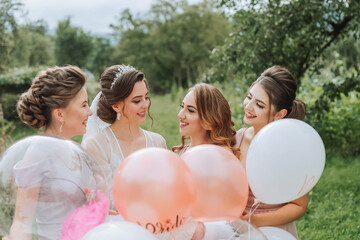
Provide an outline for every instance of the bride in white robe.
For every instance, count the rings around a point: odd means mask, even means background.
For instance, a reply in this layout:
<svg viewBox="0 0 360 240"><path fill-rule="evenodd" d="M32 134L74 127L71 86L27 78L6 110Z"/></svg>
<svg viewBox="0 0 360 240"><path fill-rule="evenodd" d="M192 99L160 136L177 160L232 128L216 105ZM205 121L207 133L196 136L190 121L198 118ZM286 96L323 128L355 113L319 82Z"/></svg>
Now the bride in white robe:
<svg viewBox="0 0 360 240"><path fill-rule="evenodd" d="M105 174L111 196L112 183L116 170L124 159L132 153L140 149L150 147L157 147L166 148L166 141L161 135L153 132L142 129L139 125L145 121L146 112L152 120L149 110L151 101L148 92L148 85L144 74L130 66L116 65L106 69L100 78L101 90L92 103L91 107L93 114L89 119L87 123L87 132L83 138L82 145L98 162ZM112 196L111 197L111 210L116 211Z"/></svg>

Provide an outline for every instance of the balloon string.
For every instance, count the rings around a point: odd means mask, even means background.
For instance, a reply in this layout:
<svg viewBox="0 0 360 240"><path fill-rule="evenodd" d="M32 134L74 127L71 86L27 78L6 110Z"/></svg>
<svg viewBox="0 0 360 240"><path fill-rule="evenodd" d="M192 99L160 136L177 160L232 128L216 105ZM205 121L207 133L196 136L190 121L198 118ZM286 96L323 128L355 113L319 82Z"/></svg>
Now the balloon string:
<svg viewBox="0 0 360 240"><path fill-rule="evenodd" d="M259 206L261 202L255 198L254 202L250 209L249 213L248 222L249 223L248 226L248 239L250 240L251 238L251 216Z"/></svg>
<svg viewBox="0 0 360 240"><path fill-rule="evenodd" d="M250 218L251 216L259 206L261 202L255 198L254 201L253 205L251 207L249 212L248 225L248 239L250 240L251 238L251 218ZM234 229L234 233L231 235L229 239L232 239L237 233L237 229L235 229L234 225L230 224L233 228Z"/></svg>

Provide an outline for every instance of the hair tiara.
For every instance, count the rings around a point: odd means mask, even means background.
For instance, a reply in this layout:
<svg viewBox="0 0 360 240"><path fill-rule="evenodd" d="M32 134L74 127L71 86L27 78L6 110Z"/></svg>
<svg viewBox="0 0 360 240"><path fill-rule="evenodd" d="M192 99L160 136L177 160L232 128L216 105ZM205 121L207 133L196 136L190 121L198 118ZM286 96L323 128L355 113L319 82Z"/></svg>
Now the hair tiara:
<svg viewBox="0 0 360 240"><path fill-rule="evenodd" d="M129 65L121 65L118 67L118 71L116 73L115 78L114 78L112 83L110 89L114 89L113 88L116 82L120 77L122 75L127 72L131 70L135 70L135 68Z"/></svg>

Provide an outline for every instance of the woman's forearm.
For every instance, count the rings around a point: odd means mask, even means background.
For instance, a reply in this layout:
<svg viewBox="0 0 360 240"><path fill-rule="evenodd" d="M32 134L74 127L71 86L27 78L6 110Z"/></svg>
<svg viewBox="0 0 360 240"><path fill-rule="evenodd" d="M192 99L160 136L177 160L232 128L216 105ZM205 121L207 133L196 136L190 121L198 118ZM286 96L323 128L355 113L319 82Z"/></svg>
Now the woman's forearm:
<svg viewBox="0 0 360 240"><path fill-rule="evenodd" d="M30 240L32 239L32 235L31 231L29 232L25 229L24 228L24 224L18 221L14 221L11 227L9 235L7 240Z"/></svg>
<svg viewBox="0 0 360 240"><path fill-rule="evenodd" d="M252 214L250 218L251 224L252 224L258 227L265 226L269 226L282 225L293 221L298 219L303 216L306 212L307 207L308 203L308 193L306 195L300 198L289 203L277 210L270 212L263 213L257 214Z"/></svg>

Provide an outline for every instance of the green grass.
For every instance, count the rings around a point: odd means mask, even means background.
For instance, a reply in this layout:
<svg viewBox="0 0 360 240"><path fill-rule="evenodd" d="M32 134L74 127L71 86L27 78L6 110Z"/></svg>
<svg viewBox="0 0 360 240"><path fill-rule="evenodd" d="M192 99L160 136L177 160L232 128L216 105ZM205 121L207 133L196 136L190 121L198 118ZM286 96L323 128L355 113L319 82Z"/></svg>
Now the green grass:
<svg viewBox="0 0 360 240"><path fill-rule="evenodd" d="M310 193L309 205L306 215L297 221L297 226L300 239L360 239L360 157L348 158L335 157L327 160L325 169L318 183Z"/></svg>

